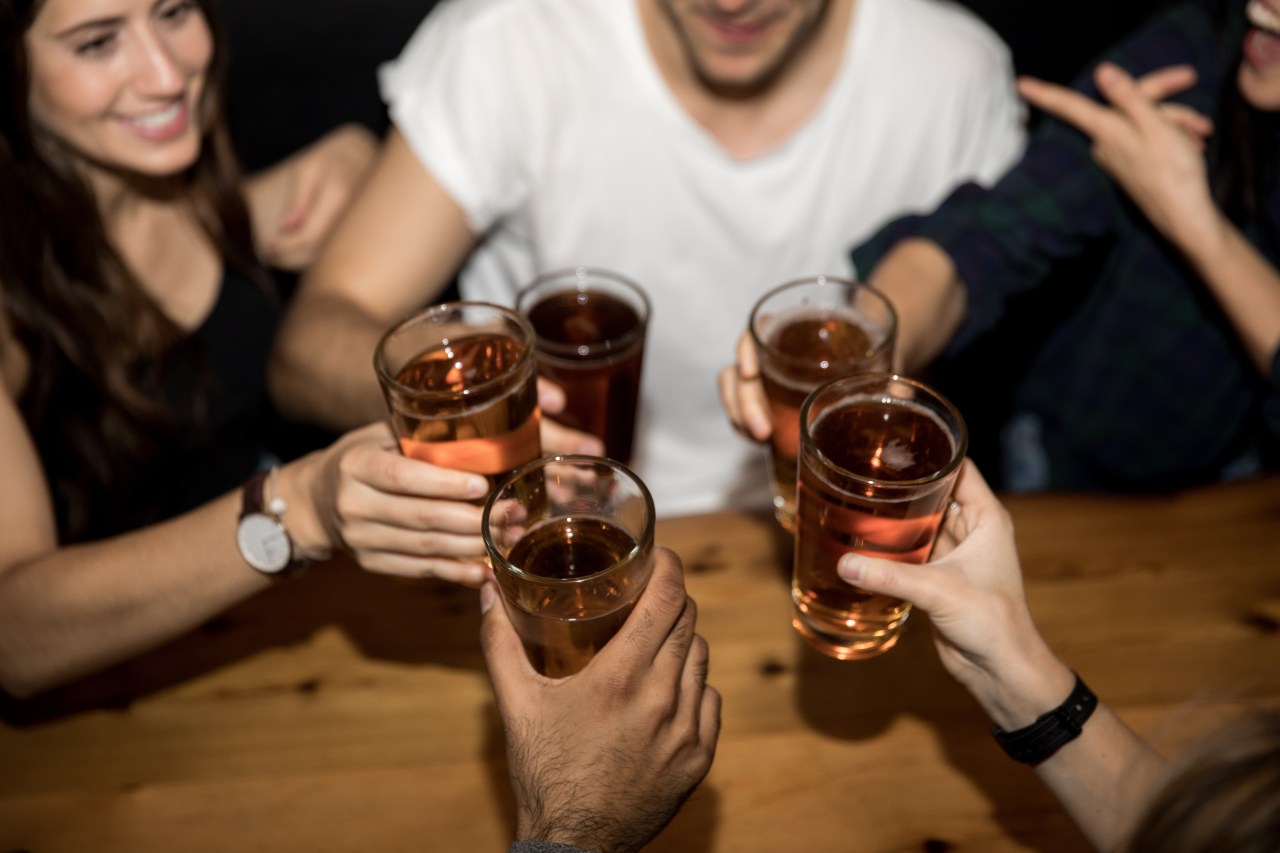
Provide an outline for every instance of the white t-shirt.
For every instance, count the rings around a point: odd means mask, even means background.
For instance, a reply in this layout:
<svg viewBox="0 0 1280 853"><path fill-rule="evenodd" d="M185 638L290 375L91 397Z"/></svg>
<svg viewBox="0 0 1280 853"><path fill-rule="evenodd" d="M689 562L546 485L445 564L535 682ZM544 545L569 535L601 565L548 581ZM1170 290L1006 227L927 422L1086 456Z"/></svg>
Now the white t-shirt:
<svg viewBox="0 0 1280 853"><path fill-rule="evenodd" d="M716 374L735 359L735 346L754 301L770 287L816 274L852 276L849 249L895 215L929 210L964 179L994 180L1020 152L1024 137L1007 47L971 13L941 0L858 0L840 71L814 113L784 141L761 155L738 160L688 115L666 85L647 46L635 0L445 0L431 12L397 60L381 68L381 85L394 123L425 167L460 206L482 241L459 275L462 296L512 305L516 291L542 271L582 265L611 269L642 285L651 300L634 463L663 516L769 504L764 449L734 433L718 401Z"/></svg>

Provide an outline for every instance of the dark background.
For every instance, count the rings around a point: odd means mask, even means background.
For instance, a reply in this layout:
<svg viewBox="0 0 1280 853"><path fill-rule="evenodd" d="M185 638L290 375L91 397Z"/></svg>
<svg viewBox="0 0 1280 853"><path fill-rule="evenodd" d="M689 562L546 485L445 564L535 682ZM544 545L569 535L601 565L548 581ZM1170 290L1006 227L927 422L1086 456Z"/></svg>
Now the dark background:
<svg viewBox="0 0 1280 853"><path fill-rule="evenodd" d="M222 0L232 65L229 92L232 133L245 168L252 171L270 164L344 121L358 121L380 133L386 127L386 116L376 87L375 68L380 62L394 57L436 0ZM1115 39L1132 29L1169 0L968 0L964 4L975 10L1010 44L1018 72L1064 82Z"/></svg>

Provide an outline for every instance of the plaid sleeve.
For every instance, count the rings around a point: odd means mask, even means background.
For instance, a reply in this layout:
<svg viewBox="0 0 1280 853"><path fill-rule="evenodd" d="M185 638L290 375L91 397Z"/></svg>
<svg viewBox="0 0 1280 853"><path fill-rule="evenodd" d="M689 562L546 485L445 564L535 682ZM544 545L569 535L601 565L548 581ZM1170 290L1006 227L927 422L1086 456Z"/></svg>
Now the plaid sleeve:
<svg viewBox="0 0 1280 853"><path fill-rule="evenodd" d="M1130 213L1125 195L1092 160L1090 139L1074 127L1047 117L1032 139L1022 159L996 184L986 189L970 183L960 187L931 215L906 217L891 223L853 252L854 265L864 279L896 242L912 236L932 240L950 256L967 291L969 310L952 346L958 349L999 322L1009 297L1038 288L1057 264L1115 239ZM1218 82L1218 49L1207 14L1201 4L1186 4L1175 8L1103 57L1137 74L1188 61L1203 70L1198 85L1179 99L1210 113ZM1091 67L1081 74L1073 88L1097 100Z"/></svg>

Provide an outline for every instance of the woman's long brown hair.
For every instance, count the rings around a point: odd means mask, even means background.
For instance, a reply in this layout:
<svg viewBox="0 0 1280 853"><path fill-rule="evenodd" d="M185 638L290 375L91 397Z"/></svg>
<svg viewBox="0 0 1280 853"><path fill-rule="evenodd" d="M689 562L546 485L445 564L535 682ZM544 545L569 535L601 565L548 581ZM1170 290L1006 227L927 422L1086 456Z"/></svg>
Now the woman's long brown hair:
<svg viewBox="0 0 1280 853"><path fill-rule="evenodd" d="M74 154L34 124L29 111L30 67L23 39L43 0L0 0L0 86L10 105L0 115L0 305L14 335L29 357L31 369L19 403L36 443L58 507L61 539L78 540L94 534L93 508L111 500L113 485L127 481L130 471L154 458L173 435L174 423L157 386L166 359L181 336L142 287L109 240L92 191L74 167ZM202 127L198 161L174 180L227 265L257 274L251 227L226 129L223 99L225 53L211 0L196 0L214 35L214 49L203 99L196 112Z"/></svg>

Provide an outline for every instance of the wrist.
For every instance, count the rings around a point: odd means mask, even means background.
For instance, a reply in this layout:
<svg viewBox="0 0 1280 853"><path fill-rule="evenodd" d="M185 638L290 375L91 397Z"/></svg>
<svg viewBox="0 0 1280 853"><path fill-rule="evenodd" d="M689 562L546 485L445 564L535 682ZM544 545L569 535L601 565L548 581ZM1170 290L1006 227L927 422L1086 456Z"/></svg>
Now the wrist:
<svg viewBox="0 0 1280 853"><path fill-rule="evenodd" d="M1071 691L1061 703L1037 717L1034 722L1019 729L1009 731L995 725L992 730L992 735L1009 757L1021 763L1036 765L1048 759L1062 747L1082 734L1084 726L1092 716L1098 705L1097 697L1077 675Z"/></svg>
<svg viewBox="0 0 1280 853"><path fill-rule="evenodd" d="M1039 716L1061 704L1074 686L1076 675L1036 636L1036 643L1008 646L1019 650L1017 654L983 669L982 675L966 685L995 725L1009 732L1020 729L1034 722Z"/></svg>
<svg viewBox="0 0 1280 853"><path fill-rule="evenodd" d="M280 469L276 478L276 492L286 510L290 533L299 554L310 560L326 560L336 548L319 516L318 503L313 496L316 489L313 456L309 456Z"/></svg>
<svg viewBox="0 0 1280 853"><path fill-rule="evenodd" d="M1210 218L1202 226L1193 228L1174 241L1194 267L1202 271L1214 268L1224 262L1224 258L1231 250L1234 235L1238 235L1238 231L1221 210L1214 206Z"/></svg>

